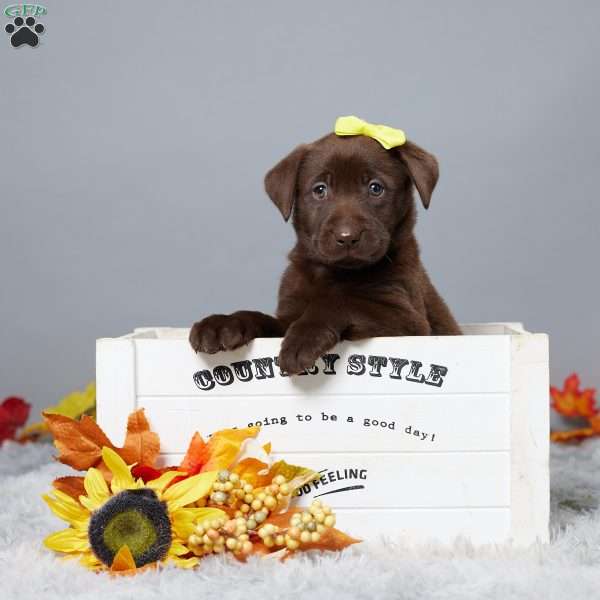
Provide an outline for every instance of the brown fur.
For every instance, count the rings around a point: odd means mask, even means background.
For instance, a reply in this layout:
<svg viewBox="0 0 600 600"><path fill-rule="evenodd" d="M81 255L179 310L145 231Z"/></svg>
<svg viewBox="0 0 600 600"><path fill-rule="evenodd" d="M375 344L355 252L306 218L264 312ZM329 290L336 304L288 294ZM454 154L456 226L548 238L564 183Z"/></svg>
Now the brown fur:
<svg viewBox="0 0 600 600"><path fill-rule="evenodd" d="M290 262L281 280L276 318L254 311L241 311L228 315L212 315L195 324L190 333L191 346L198 352L213 353L240 347L256 337L284 336L278 363L286 373L297 374L312 366L317 358L343 339L353 340L378 336L424 335L460 335L460 330L450 311L432 284L420 260L418 245L413 233L416 217L413 186L417 189L426 209L438 178L438 166L435 158L411 142L387 151L375 140L362 136L340 137L330 134L312 143L299 146L266 174L265 189L286 220L292 215L298 241L289 255Z"/></svg>

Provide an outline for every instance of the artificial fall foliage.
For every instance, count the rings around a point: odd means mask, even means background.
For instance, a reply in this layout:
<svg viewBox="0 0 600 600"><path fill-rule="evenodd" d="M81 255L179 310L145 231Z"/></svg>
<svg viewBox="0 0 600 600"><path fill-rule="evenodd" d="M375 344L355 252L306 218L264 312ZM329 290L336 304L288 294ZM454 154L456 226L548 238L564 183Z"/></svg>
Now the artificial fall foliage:
<svg viewBox="0 0 600 600"><path fill-rule="evenodd" d="M7 440L16 440L17 431L25 424L29 416L31 406L22 398L12 396L4 399L0 406L0 445Z"/></svg>
<svg viewBox="0 0 600 600"><path fill-rule="evenodd" d="M583 419L587 421L586 426L564 431L551 431L551 440L555 442L567 442L580 441L589 437L600 435L600 411L596 405L596 390L592 388L580 390L580 380L578 374L574 373L565 379L562 390L555 387L550 387L551 405L557 412L565 417Z"/></svg>
<svg viewBox="0 0 600 600"><path fill-rule="evenodd" d="M88 384L84 390L74 390L65 396L55 405L46 408L43 412L47 413L58 414L74 419L78 419L85 415L94 418L96 406L96 389L95 382L93 381ZM19 437L19 441L27 442L30 441L41 441L51 436L45 419L31 424L24 428Z"/></svg>
<svg viewBox="0 0 600 600"><path fill-rule="evenodd" d="M259 431L258 427L224 430L214 433L207 442L196 432L180 465L168 467L156 466L160 447L158 435L152 431L142 409L129 415L124 447L115 447L94 420L84 416L78 421L62 415L44 413L48 429L53 434L59 460L77 470L86 470L85 475L60 478L54 481L52 493L43 497L51 510L69 524L68 528L48 536L44 542L50 549L78 558L83 565L94 570L129 574L169 562L183 568L196 567L204 556L229 552L243 562L249 555L273 555L284 558L302 550L340 550L358 541L335 528L335 514L317 499L307 508L291 507L297 488L318 477L318 473L306 468L270 460L270 444L259 448L260 457L244 455Z"/></svg>
<svg viewBox="0 0 600 600"><path fill-rule="evenodd" d="M78 470L85 470L92 467L104 468L102 450L105 446L117 452L128 464L153 465L159 453L160 444L158 435L151 431L143 412L139 410L132 413L128 418L125 442L122 448L115 447L94 420L86 415L77 420L59 414L43 413L48 428L53 436L55 445L59 451L58 460Z"/></svg>

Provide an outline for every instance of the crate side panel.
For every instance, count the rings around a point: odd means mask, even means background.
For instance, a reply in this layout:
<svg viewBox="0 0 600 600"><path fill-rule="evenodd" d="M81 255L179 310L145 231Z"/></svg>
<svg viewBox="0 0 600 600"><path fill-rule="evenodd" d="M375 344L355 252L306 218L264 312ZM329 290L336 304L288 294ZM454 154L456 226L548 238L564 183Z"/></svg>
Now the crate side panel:
<svg viewBox="0 0 600 600"><path fill-rule="evenodd" d="M96 344L96 374L97 422L112 442L118 446L123 444L128 416L136 408L135 359L135 346L131 340L118 339L99 339Z"/></svg>
<svg viewBox="0 0 600 600"><path fill-rule="evenodd" d="M511 538L519 545L526 545L539 541L546 543L549 539L549 514L550 504L549 481L549 379L548 336L544 334L538 334L523 338L515 338L512 343L511 446Z"/></svg>

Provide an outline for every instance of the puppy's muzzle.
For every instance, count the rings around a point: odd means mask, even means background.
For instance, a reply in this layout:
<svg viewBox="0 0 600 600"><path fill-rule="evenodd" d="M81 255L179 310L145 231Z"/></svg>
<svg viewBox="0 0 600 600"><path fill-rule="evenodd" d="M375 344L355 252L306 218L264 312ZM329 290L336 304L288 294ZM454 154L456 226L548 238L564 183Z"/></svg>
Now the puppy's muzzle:
<svg viewBox="0 0 600 600"><path fill-rule="evenodd" d="M345 248L353 248L357 246L360 242L363 235L364 230L358 230L345 227L332 232L336 242L337 246Z"/></svg>

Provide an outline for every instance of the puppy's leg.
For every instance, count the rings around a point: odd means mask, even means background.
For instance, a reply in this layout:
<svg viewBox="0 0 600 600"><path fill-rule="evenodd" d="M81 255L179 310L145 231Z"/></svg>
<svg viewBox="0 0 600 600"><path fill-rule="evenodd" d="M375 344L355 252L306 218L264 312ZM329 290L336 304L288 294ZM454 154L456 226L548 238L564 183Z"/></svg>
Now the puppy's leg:
<svg viewBox="0 0 600 600"><path fill-rule="evenodd" d="M431 282L429 281L424 295L426 311L428 320L431 326L431 335L462 335L460 328L453 316L450 310Z"/></svg>
<svg viewBox="0 0 600 600"><path fill-rule="evenodd" d="M259 337L281 337L285 332L285 326L276 318L257 311L239 311L229 315L212 315L194 324L190 332L189 340L192 347L196 352L203 352L212 354L221 351L233 350L247 344L253 339Z"/></svg>
<svg viewBox="0 0 600 600"><path fill-rule="evenodd" d="M378 336L421 335L429 335L431 331L428 321L406 300L399 300L395 307L357 298L329 298L325 303L322 299L311 303L301 317L289 326L283 341L279 357L279 366L289 374L296 374L313 366L317 359L343 339L355 340Z"/></svg>
<svg viewBox="0 0 600 600"><path fill-rule="evenodd" d="M283 340L279 356L279 365L282 370L291 375L300 373L314 365L318 358L335 346L341 340L339 329L333 324L315 320L301 318L291 325Z"/></svg>

